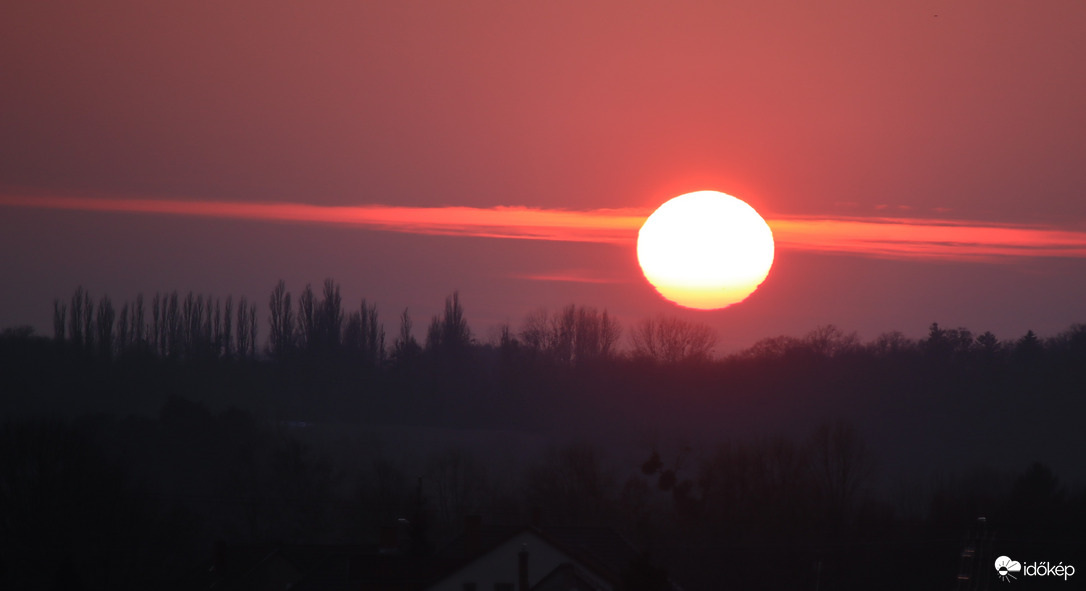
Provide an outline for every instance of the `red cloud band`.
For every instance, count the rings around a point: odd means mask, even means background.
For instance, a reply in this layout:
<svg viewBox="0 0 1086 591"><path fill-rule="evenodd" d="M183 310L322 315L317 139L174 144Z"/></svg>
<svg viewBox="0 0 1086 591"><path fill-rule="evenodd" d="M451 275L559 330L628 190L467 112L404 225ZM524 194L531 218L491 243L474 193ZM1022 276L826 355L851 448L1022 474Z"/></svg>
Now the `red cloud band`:
<svg viewBox="0 0 1086 591"><path fill-rule="evenodd" d="M0 196L0 205L71 210L198 216L301 223L327 223L406 233L621 244L633 244L640 226L651 211L634 209L608 209L577 211L513 207L476 208L468 207L404 207L377 205L355 206L327 206L304 204L39 196ZM890 258L921 258L963 260L997 260L1003 257L1049 257L1086 258L1086 232L1038 226L900 218L843 218L781 217L768 220L778 248Z"/></svg>

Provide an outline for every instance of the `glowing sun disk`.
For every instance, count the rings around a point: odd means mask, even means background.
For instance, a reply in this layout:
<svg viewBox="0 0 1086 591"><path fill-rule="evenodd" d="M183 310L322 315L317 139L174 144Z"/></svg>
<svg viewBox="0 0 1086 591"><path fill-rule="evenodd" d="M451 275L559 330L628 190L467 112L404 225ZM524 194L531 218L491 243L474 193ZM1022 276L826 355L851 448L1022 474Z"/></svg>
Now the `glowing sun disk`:
<svg viewBox="0 0 1086 591"><path fill-rule="evenodd" d="M737 198L715 191L698 191L673 198L662 205L645 221L638 234L637 255L644 275L662 296L682 306L700 309L718 309L740 302L756 290L767 276L774 258L774 245L772 233L765 221L752 207Z"/></svg>

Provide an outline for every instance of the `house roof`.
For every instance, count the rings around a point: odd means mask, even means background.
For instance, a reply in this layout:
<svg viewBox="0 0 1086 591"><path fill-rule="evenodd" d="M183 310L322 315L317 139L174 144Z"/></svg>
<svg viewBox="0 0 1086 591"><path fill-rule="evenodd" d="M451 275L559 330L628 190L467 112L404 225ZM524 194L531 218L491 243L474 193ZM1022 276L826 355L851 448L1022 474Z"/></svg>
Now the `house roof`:
<svg viewBox="0 0 1086 591"><path fill-rule="evenodd" d="M611 528L596 526L552 526L540 527L521 525L478 525L475 534L466 531L458 536L435 556L427 580L431 583L438 581L454 573L518 535L527 532L553 546L600 577L615 584L620 582L621 574L639 555L638 550L624 538Z"/></svg>
<svg viewBox="0 0 1086 591"><path fill-rule="evenodd" d="M572 563L563 563L554 569L533 586L530 591L567 591L571 590L580 591L600 591L599 586Z"/></svg>

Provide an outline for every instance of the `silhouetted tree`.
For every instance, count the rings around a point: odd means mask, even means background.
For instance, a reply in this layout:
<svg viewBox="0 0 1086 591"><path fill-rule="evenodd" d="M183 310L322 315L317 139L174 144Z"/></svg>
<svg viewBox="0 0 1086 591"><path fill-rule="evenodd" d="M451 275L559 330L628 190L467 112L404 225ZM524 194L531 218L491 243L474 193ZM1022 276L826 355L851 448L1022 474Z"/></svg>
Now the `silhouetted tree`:
<svg viewBox="0 0 1086 591"><path fill-rule="evenodd" d="M237 313L237 354L239 358L251 358L255 356L256 336L256 324L255 303L251 307L246 298L243 296L239 299Z"/></svg>
<svg viewBox="0 0 1086 591"><path fill-rule="evenodd" d="M796 353L804 349L805 345L802 340L792 336L780 335L781 336L762 338L736 357L760 361L777 360Z"/></svg>
<svg viewBox="0 0 1086 591"><path fill-rule="evenodd" d="M85 350L89 351L93 351L95 344L96 331L94 322L95 320L93 299L84 291L82 318L83 324L82 331L84 342Z"/></svg>
<svg viewBox="0 0 1086 591"><path fill-rule="evenodd" d="M131 337L130 330L130 310L128 302L124 302L122 306L116 322L115 333L116 347L118 354L123 355L130 349L130 341Z"/></svg>
<svg viewBox="0 0 1086 591"><path fill-rule="evenodd" d="M684 363L694 361L704 362L709 360L716 337L714 331L706 325L687 321L675 317L659 316L655 318L642 320L631 334L635 356L666 364Z"/></svg>
<svg viewBox="0 0 1086 591"><path fill-rule="evenodd" d="M980 351L985 354L990 356L995 355L999 347L999 342L995 335L989 331L987 331L976 337L976 343Z"/></svg>
<svg viewBox="0 0 1086 591"><path fill-rule="evenodd" d="M40 419L0 425L0 516L0 553L8 563L0 576L0 586L15 589L39 589L52 580L58 585L79 579L76 570L96 574L94 587L119 588L123 582L133 585L131 574L110 565L134 562L136 545L133 541L147 532L138 532L141 516L140 506L126 488L124 474L118 466L108 460L87 434L63 422ZM80 558L76 564L65 558L72 556Z"/></svg>
<svg viewBox="0 0 1086 591"><path fill-rule="evenodd" d="M385 354L385 334L384 329L378 321L376 304L368 304L363 298L359 311L351 313L344 331L344 342L347 346L361 361L364 367L374 368L379 366L384 362Z"/></svg>
<svg viewBox="0 0 1086 591"><path fill-rule="evenodd" d="M566 367L588 363L594 360L612 357L621 332L619 325L606 311L600 312L594 308L570 304L554 315L542 308L527 314L520 333L520 339L529 351L551 363Z"/></svg>
<svg viewBox="0 0 1086 591"><path fill-rule="evenodd" d="M1014 526L1021 531L1043 532L1049 534L1055 533L1066 525L1068 511L1065 506L1067 494L1059 479L1050 467L1040 462L1034 462L1020 475L1014 479L1008 501L1007 513Z"/></svg>
<svg viewBox="0 0 1086 591"><path fill-rule="evenodd" d="M146 348L147 330L144 306L144 298L142 293L138 293L135 300L132 310L132 342L137 349L142 351Z"/></svg>
<svg viewBox="0 0 1086 591"><path fill-rule="evenodd" d="M165 319L164 324L166 332L166 339L167 343L164 354L173 358L179 357L183 352L184 340L184 323L178 291L174 290L164 301L165 305Z"/></svg>
<svg viewBox="0 0 1086 591"><path fill-rule="evenodd" d="M1043 345L1040 340L1031 329L1025 335L1016 341L1014 348L1014 357L1020 362L1026 364L1031 364L1037 361L1043 350Z"/></svg>
<svg viewBox="0 0 1086 591"><path fill-rule="evenodd" d="M970 352L974 341L971 331L963 327L955 329L941 329L937 323L932 323L929 328L929 334L927 339L921 342L921 347L928 356L935 359L949 360L953 358L964 359Z"/></svg>
<svg viewBox="0 0 1086 591"><path fill-rule="evenodd" d="M833 357L856 351L860 348L858 335L854 332L846 334L833 324L818 327L808 333L803 340L809 351L817 355L825 357Z"/></svg>
<svg viewBox="0 0 1086 591"><path fill-rule="evenodd" d="M461 449L450 449L431 456L427 463L426 472L426 481L431 484L439 518L446 524L460 524L467 515L478 512L482 507L488 484L485 468L467 452Z"/></svg>
<svg viewBox="0 0 1086 591"><path fill-rule="evenodd" d="M204 311L202 331L202 349L201 354L213 359L218 359L219 355L219 323L221 319L216 320L215 315L217 307L217 302L210 293L204 299Z"/></svg>
<svg viewBox="0 0 1086 591"><path fill-rule="evenodd" d="M409 310L406 307L400 315L400 326L398 335L393 345L393 349L392 354L395 362L401 364L417 357L422 349L413 335L412 326L413 324L409 314Z"/></svg>
<svg viewBox="0 0 1086 591"><path fill-rule="evenodd" d="M872 344L868 345L868 349L879 356L885 357L893 355L900 355L908 352L912 350L916 347L916 343L899 331L892 331L880 334Z"/></svg>
<svg viewBox="0 0 1086 591"><path fill-rule="evenodd" d="M257 323L256 304L254 303L249 304L248 321L248 329L249 333L248 337L249 351L248 356L251 358L255 358L256 354L257 334L258 335Z"/></svg>
<svg viewBox="0 0 1086 591"><path fill-rule="evenodd" d="M459 300L459 292L455 292L446 298L443 313L439 316L434 316L430 325L427 335L426 350L431 351L438 351L448 353L461 353L471 344L471 331L464 317L464 312Z"/></svg>
<svg viewBox="0 0 1086 591"><path fill-rule="evenodd" d="M344 320L341 303L340 287L329 277L324 281L322 298L317 309L315 325L317 347L321 350L328 352L337 350L341 344L342 329Z"/></svg>
<svg viewBox="0 0 1086 591"><path fill-rule="evenodd" d="M616 320L610 317L606 310L599 312L594 308L580 306L576 311L574 356L576 363L581 364L595 360L608 358L612 357L621 334L621 328Z"/></svg>
<svg viewBox="0 0 1086 591"><path fill-rule="evenodd" d="M223 353L227 358L231 357L234 353L233 310L233 301L232 296L227 296L224 306L223 315Z"/></svg>
<svg viewBox="0 0 1086 591"><path fill-rule="evenodd" d="M87 345L86 341L89 337L86 326L90 322L89 318L91 314L92 306L89 294L84 289L82 286L78 286L73 294L69 308L69 333L71 342L78 347L85 348Z"/></svg>
<svg viewBox="0 0 1086 591"><path fill-rule="evenodd" d="M183 354L190 359L196 358L201 347L204 309L204 304L202 296L196 296L190 291L183 300L181 310L181 337Z"/></svg>
<svg viewBox="0 0 1086 591"><path fill-rule="evenodd" d="M65 328L67 312L67 306L58 300L54 300L54 314L53 318L54 332L54 339L58 342L64 342L66 333Z"/></svg>
<svg viewBox="0 0 1086 591"><path fill-rule="evenodd" d="M297 333L296 340L300 348L307 353L312 352L318 339L317 312L315 300L311 285L307 283L298 300L297 327Z"/></svg>
<svg viewBox="0 0 1086 591"><path fill-rule="evenodd" d="M874 467L873 462L860 435L853 425L841 421L821 424L813 434L810 441L815 480L824 499L831 522L842 526L856 508L857 497L870 478Z"/></svg>
<svg viewBox="0 0 1086 591"><path fill-rule="evenodd" d="M295 327L291 304L291 294L286 290L284 280L279 280L270 297L269 304L270 318L269 352L275 359L283 359L289 356L293 351L295 338Z"/></svg>
<svg viewBox="0 0 1086 591"><path fill-rule="evenodd" d="M530 468L527 475L526 485L530 504L534 507L540 507L549 518L557 522L576 523L604 522L609 517L617 495L614 476L606 467L600 451L594 446L585 442L577 442L548 450L543 460Z"/></svg>
<svg viewBox="0 0 1086 591"><path fill-rule="evenodd" d="M164 331L162 309L163 304L161 296L157 291L152 299L152 320L150 326L150 334L149 338L152 350L159 355L163 355Z"/></svg>
<svg viewBox="0 0 1086 591"><path fill-rule="evenodd" d="M212 330L213 355L216 359L221 358L224 354L223 318L222 317L222 301L216 297L214 307L214 314Z"/></svg>

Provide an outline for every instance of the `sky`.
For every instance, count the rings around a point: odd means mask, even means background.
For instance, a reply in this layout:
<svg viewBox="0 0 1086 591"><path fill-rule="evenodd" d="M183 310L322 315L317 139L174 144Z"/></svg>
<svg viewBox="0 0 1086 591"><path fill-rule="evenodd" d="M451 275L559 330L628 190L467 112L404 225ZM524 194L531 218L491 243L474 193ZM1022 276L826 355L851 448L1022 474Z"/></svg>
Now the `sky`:
<svg viewBox="0 0 1086 591"><path fill-rule="evenodd" d="M894 329L919 338L933 321L1014 340L1030 329L1047 337L1086 319L1086 77L1082 76L1086 4L1078 0L705 1L209 2L101 2L6 3L0 25L0 327L28 324L51 335L52 302L81 286L119 301L162 290L248 297L263 307L279 278L294 292L332 276L348 303L376 302L388 334L396 334L398 314L407 307L419 331L456 290L478 339L485 341L502 321L516 328L530 311L574 304L606 309L627 325L662 313L708 324L719 331L718 353L738 351L767 336L796 335L829 323L869 340ZM716 311L683 310L661 298L641 275L635 256L636 229L657 206L677 195L708 188L745 200L766 218L778 244L767 281L744 302Z"/></svg>

